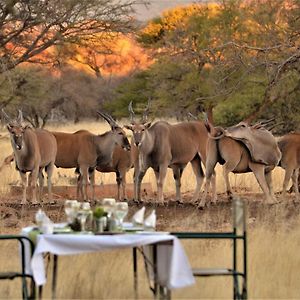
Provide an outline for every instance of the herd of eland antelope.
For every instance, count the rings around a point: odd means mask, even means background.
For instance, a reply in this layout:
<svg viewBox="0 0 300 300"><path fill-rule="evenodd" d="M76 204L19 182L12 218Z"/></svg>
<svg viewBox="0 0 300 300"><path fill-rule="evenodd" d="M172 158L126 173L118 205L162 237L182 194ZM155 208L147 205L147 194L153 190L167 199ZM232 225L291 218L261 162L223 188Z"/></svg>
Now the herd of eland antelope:
<svg viewBox="0 0 300 300"><path fill-rule="evenodd" d="M129 105L130 122L122 128L110 115L102 112L97 113L110 124L111 130L99 135L93 134L86 130L80 130L74 133L53 132L42 129L35 129L24 123L21 110L16 119L12 119L2 109L2 116L8 130L10 137L13 153L5 158L0 168L15 161L16 168L20 174L23 189L22 204L27 202L26 188L27 184L27 177L25 173L29 173L28 184L32 190L32 204L38 204L37 199L41 200L41 193L44 182L43 169L47 173L49 202L52 202L51 181L54 165L59 168L75 168L78 175L77 184L77 197L84 200L88 200L87 186L90 181L92 189L91 199L94 199L95 177L95 170L102 172L115 172L118 189L118 199L126 200L126 173L130 168L134 167L134 201L141 202L141 183L148 168L153 168L157 183L157 202L164 202L163 189L167 168L172 168L176 189L176 201L182 204L181 193L181 179L184 168L190 161L196 180L196 185L193 200L200 208L205 207L208 193L211 185L212 191L212 202L217 202L215 165L219 162L222 166L228 198L233 198L228 176L229 172L238 173L253 172L264 194L267 203L272 203L276 201L272 186L272 170L277 166L282 167L285 171L282 193L284 198L289 181L292 178L296 199L299 199L300 133L294 132L276 139L267 128L268 121L257 123L253 126L243 122L229 128L215 127L206 119L205 121L196 120L171 124L165 121L157 121L153 123L148 121L149 103L141 119L137 122L131 103ZM124 129L130 130L132 134L131 144L127 138ZM200 191L206 178L205 191L200 197ZM37 193L37 179L39 179L39 193Z"/></svg>

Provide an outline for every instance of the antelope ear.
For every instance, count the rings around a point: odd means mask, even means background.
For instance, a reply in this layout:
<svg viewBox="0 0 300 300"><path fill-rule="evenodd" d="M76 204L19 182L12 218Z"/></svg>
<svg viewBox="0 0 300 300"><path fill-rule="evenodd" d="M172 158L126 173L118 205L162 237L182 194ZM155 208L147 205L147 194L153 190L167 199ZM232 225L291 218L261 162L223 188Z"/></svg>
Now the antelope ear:
<svg viewBox="0 0 300 300"><path fill-rule="evenodd" d="M18 112L17 122L18 124L22 124L23 122L23 114L21 110L20 109L18 110L19 114Z"/></svg>
<svg viewBox="0 0 300 300"><path fill-rule="evenodd" d="M9 124L6 125L6 126L9 132L12 132L12 126Z"/></svg>
<svg viewBox="0 0 300 300"><path fill-rule="evenodd" d="M145 128L148 129L152 124L152 122L148 122L144 124Z"/></svg>
<svg viewBox="0 0 300 300"><path fill-rule="evenodd" d="M124 125L124 129L125 128L129 130L133 131L133 125Z"/></svg>

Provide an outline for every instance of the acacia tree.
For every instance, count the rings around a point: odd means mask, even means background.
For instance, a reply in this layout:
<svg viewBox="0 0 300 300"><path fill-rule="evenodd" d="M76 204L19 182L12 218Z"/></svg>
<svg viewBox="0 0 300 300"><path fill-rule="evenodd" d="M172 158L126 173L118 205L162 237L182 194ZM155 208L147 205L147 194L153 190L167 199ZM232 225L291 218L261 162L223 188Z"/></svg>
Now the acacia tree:
<svg viewBox="0 0 300 300"><path fill-rule="evenodd" d="M296 73L299 75L300 47L300 20L299 16L300 4L297 0L274 1L270 0L259 1L223 0L217 4L195 5L182 9L179 15L176 10L163 14L162 18L156 19L149 24L140 34L140 40L145 45L158 49L157 55L170 55L195 66L198 70L198 81L207 82L208 89L200 90L197 98L192 99L209 112L212 119L212 108L243 90L255 89L260 91L259 94L253 93L251 101L253 105L249 107L247 114L241 114L242 118L250 121L262 114L266 107L275 102L282 93L278 94L278 86L282 85L282 81L287 80ZM286 90L287 94L299 88L295 85Z"/></svg>
<svg viewBox="0 0 300 300"><path fill-rule="evenodd" d="M125 0L121 1L103 0L33 0L29 1L25 0L0 0L0 73L14 68L24 62L37 62L37 55L52 46L60 44L66 41L74 43L80 38L82 39L86 37L90 39L96 34L105 33L127 32L132 29L132 14L134 5L143 3L145 0Z"/></svg>

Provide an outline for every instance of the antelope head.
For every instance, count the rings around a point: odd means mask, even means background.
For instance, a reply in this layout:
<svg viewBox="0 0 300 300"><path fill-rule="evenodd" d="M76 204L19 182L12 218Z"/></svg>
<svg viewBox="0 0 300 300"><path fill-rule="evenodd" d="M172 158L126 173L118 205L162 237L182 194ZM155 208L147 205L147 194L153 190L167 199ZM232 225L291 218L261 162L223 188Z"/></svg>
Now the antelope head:
<svg viewBox="0 0 300 300"><path fill-rule="evenodd" d="M125 132L110 115L99 111L97 113L103 118L107 121L111 128L116 144L120 145L124 150L129 151L131 148L130 144L128 140Z"/></svg>
<svg viewBox="0 0 300 300"><path fill-rule="evenodd" d="M132 131L133 135L133 142L137 147L141 144L145 131L151 126L151 122L147 122L148 118L150 104L150 100L148 100L148 104L146 108L143 113L142 120L141 118L140 122L135 121L135 114L132 107L132 100L129 104L128 108L130 116L130 122L132 122L128 125L123 126Z"/></svg>
<svg viewBox="0 0 300 300"><path fill-rule="evenodd" d="M252 129L253 129L248 123L244 122L241 122L236 125L229 127L225 130L225 135L229 137L243 139L245 139L252 135Z"/></svg>
<svg viewBox="0 0 300 300"><path fill-rule="evenodd" d="M17 119L12 119L7 115L3 109L2 110L2 114L4 119L7 124L8 125L6 125L11 137L12 146L17 150L21 151L24 145L24 140L23 136L25 131L28 126L24 126L23 123L23 115L21 110L19 110L19 113Z"/></svg>

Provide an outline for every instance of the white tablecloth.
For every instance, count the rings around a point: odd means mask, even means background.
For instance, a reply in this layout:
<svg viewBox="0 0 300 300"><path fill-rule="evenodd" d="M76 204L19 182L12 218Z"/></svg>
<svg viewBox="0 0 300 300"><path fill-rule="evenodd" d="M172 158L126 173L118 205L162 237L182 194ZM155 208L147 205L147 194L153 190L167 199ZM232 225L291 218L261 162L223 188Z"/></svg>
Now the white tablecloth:
<svg viewBox="0 0 300 300"><path fill-rule="evenodd" d="M143 246L149 245L165 241L173 241L173 245L158 245L157 254L157 269L158 281L161 285L171 289L182 288L194 284L195 282L190 265L184 250L179 240L174 236L166 234L157 234L131 234L109 235L84 235L62 234L38 235L37 241L37 245L31 260L31 268L34 279L37 285L44 285L46 281L43 253L49 252L58 255L70 255L110 250Z"/></svg>

